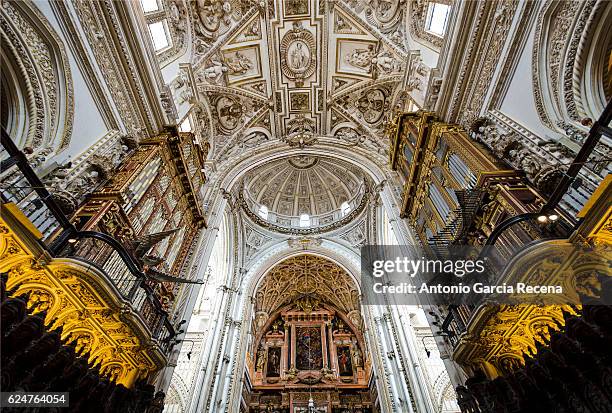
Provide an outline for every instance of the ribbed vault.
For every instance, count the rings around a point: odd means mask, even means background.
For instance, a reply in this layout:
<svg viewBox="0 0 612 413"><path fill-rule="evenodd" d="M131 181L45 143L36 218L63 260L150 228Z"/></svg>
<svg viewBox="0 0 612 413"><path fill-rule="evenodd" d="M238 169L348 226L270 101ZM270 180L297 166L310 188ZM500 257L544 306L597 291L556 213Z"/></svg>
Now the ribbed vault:
<svg viewBox="0 0 612 413"><path fill-rule="evenodd" d="M284 304L297 301L304 296L317 298L324 302L330 303L345 313L359 309L359 293L354 281L340 266L329 260L321 257L306 254L289 258L279 263L268 272L259 286L255 295L255 311L271 314L281 308Z"/></svg>

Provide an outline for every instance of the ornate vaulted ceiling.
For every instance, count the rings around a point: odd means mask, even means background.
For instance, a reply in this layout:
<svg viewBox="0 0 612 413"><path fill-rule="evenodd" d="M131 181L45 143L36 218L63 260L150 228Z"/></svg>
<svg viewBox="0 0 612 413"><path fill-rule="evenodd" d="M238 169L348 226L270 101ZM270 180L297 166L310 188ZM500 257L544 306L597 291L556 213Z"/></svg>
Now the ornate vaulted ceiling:
<svg viewBox="0 0 612 413"><path fill-rule="evenodd" d="M245 0L192 0L189 4L194 41L192 67L199 101L203 102L209 123L214 159L222 159L232 147L247 149L272 140L281 140L292 146L314 145L318 136L335 137L339 142L355 144L368 141L369 146L385 151L388 146L383 140L383 126L393 107L403 99L400 90L407 90L406 77L409 53L404 43L405 6L402 0L379 1L271 0L258 2Z"/></svg>

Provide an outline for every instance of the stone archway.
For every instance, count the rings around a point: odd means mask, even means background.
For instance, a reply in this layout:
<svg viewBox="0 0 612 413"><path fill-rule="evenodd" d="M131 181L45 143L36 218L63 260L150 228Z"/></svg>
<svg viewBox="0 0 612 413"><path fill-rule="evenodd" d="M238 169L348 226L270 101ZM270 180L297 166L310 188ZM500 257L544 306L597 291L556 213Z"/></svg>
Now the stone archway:
<svg viewBox="0 0 612 413"><path fill-rule="evenodd" d="M272 161L297 155L321 156L339 159L358 167L371 182L372 199L363 214L368 236L374 242L381 242L383 230L380 226L383 219L388 220L402 243L414 244L410 231L398 215L398 195L385 181L394 179L391 172L380 166L381 162L376 156L340 147L322 137L318 147L297 148L275 145L266 145L246 151L230 163L234 166L219 169L209 177L209 187L206 197L210 235L204 242L206 251L212 247L219 218L228 212L232 222L232 267L223 287L216 295L220 305L215 311L216 325L213 339L208 347L210 352L205 367L198 375L196 387L202 389L191 405L191 409L196 411L216 409L220 411L240 411L243 389L247 389L253 384L243 373L258 361L252 354L249 363L246 356L247 352L253 352L253 338L250 334L252 320L255 316L251 300L257 290L257 286L268 270L283 260L301 254L313 254L330 260L344 269L359 289L359 260L358 247L351 247L339 242L338 231L326 233L314 242L292 246L290 234L280 234L274 243L267 245L246 261L241 229L248 218L242 212L236 196L245 175L259 166ZM391 349L393 337L381 335L383 309L362 307L363 323L366 329L362 339L371 352L374 363L371 367L377 380L371 382L370 391L374 393L383 407L401 403L397 394L409 392L401 381L400 373L391 372L389 361L382 357ZM269 230L257 226L259 232ZM403 400L409 400L411 396L406 396Z"/></svg>

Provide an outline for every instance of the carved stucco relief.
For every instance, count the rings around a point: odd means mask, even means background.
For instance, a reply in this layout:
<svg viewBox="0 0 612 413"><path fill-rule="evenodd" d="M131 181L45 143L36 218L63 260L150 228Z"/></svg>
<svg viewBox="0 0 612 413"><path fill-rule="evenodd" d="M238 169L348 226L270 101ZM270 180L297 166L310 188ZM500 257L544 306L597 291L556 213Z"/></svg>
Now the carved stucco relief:
<svg viewBox="0 0 612 413"><path fill-rule="evenodd" d="M25 140L17 143L24 147L28 146L37 151L46 147L47 155L54 151L59 152L69 145L72 133L74 110L72 78L67 56L63 43L50 24L34 4L27 2L16 3L3 1L1 8L4 18L0 19L0 26L5 47L9 48L16 60L13 64L17 65L17 71L24 75L26 88L22 93L27 101L27 108L29 112L30 122ZM38 24L31 24L33 20Z"/></svg>

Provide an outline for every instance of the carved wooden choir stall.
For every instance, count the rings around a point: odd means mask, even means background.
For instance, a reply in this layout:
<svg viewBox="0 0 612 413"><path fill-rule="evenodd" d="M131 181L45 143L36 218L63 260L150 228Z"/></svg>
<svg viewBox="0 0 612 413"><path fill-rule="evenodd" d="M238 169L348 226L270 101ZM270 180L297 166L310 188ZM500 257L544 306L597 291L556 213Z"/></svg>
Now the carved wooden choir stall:
<svg viewBox="0 0 612 413"><path fill-rule="evenodd" d="M610 178L606 179L577 217L582 222L575 228L576 220L559 209L549 210L547 220L538 219L540 211L546 200L523 172L515 170L458 126L437 121L433 113L417 112L398 115L391 128L391 165L403 181L403 202L400 214L409 221L430 257L443 257L451 247L467 245L488 257L486 283L563 285L570 302L508 305L456 304L433 307L429 310L454 360L473 378L457 389L460 404L463 412L515 412L540 406L543 411L577 411L578 406L588 406L588 412L609 411L612 401L609 392L610 358L600 351L610 339L610 331L604 320L609 320L609 308L600 304L607 302L598 295L609 282L609 247L612 210L608 203L612 191ZM523 214L528 218L497 234L491 245L484 246L497 227L508 219ZM583 385L567 386L578 377L584 377ZM586 298L598 307L582 307ZM558 174L547 174L550 179L558 179ZM585 393L578 394L576 388L583 388Z"/></svg>
<svg viewBox="0 0 612 413"><path fill-rule="evenodd" d="M204 154L193 134L169 131L134 146L115 174L103 174L100 187L92 193L70 218L64 215L66 203L56 193L58 186L44 184L37 176L28 160L3 131L2 144L9 155L2 176L17 184L2 189L2 218L0 222L0 270L3 275L2 329L3 351L3 389L54 390L74 391L70 404L74 411L96 411L96 402L109 397L108 411L158 411L163 402L163 392L153 404L152 386L147 385L166 364L177 333L172 318L176 304L175 299L185 284L197 282L184 274L204 224L199 196L205 178L202 172ZM64 384L44 383L44 374L51 368L65 368ZM8 366L34 354L36 363L22 364L19 371ZM91 165L81 176L88 176L99 167ZM92 392L89 397L78 396Z"/></svg>

